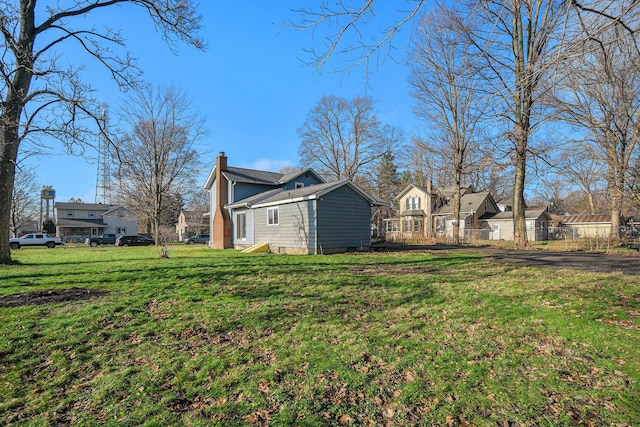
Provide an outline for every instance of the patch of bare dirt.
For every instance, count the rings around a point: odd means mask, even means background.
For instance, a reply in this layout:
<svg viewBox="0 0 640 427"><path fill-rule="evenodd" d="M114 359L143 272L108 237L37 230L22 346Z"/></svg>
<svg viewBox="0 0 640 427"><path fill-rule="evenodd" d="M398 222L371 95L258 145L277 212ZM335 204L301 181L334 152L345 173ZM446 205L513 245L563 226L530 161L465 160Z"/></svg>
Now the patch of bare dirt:
<svg viewBox="0 0 640 427"><path fill-rule="evenodd" d="M430 267L420 266L392 265L384 264L379 265L368 265L353 267L351 270L352 273L358 275L392 275L396 276L411 275L420 275L432 273L436 270Z"/></svg>
<svg viewBox="0 0 640 427"><path fill-rule="evenodd" d="M70 302L89 299L103 296L109 294L109 291L96 289L75 288L44 290L20 293L8 295L0 297L0 307L18 307L28 305L37 305L50 304L62 302Z"/></svg>

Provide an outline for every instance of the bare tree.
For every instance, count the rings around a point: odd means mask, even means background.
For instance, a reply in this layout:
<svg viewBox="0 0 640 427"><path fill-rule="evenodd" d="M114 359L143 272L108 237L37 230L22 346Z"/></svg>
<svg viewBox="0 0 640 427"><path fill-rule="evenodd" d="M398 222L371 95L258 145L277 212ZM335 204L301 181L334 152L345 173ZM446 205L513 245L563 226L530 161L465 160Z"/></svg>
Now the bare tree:
<svg viewBox="0 0 640 427"><path fill-rule="evenodd" d="M427 144L424 144L421 137L413 137L410 142L405 148L401 154L407 169L404 175L404 183L411 183L426 188L429 182L443 185L444 179L437 174L439 161L432 152Z"/></svg>
<svg viewBox="0 0 640 427"><path fill-rule="evenodd" d="M37 179L33 168L29 169L20 168L16 171L10 213L10 229L15 237L20 229L29 224L37 222L39 187L37 183ZM39 223L39 228L43 225Z"/></svg>
<svg viewBox="0 0 640 427"><path fill-rule="evenodd" d="M120 115L122 120L129 128L120 139L117 152L118 164L115 179L119 186L120 198L144 219L145 217L157 243L161 242L160 229L168 220L174 225L176 216L174 199L195 186L194 180L202 170L199 154L196 150L196 144L204 134L203 119L193 111L190 100L174 88L153 89L149 88L137 92L122 108Z"/></svg>
<svg viewBox="0 0 640 427"><path fill-rule="evenodd" d="M410 82L413 97L417 100L416 114L430 123L433 130L429 143L432 150L452 172L454 189L453 206L453 237L456 244L459 239L460 201L464 175L468 175L473 165L472 152L477 141L476 129L479 125L487 104L486 97L477 89L481 83L474 68L475 57L470 54L471 47L466 37L455 30L455 22L460 20L455 11L445 7L427 16L419 26L414 38L414 47L409 58Z"/></svg>
<svg viewBox="0 0 640 427"><path fill-rule="evenodd" d="M512 144L510 148L515 169L513 185L514 243L519 248L527 245L524 196L528 156L532 149L530 145L532 132L545 118L540 100L542 95L553 86L549 78L557 63L558 39L554 39L567 13L567 5L554 0L524 0L495 1L491 0L480 4L471 18L474 27L468 29L462 24L459 30L468 35L477 48L482 68L478 71L483 73L490 89L495 95L497 114L505 120L508 127L505 138Z"/></svg>
<svg viewBox="0 0 640 427"><path fill-rule="evenodd" d="M74 144L89 144L92 140L92 129L99 128L100 104L91 98L92 90L83 80L83 64L70 65L59 59L59 53L70 46L78 47L89 58L107 69L117 84L123 87L130 87L135 84L141 74L130 57L123 50L124 40L118 31L108 27L88 27L86 17L108 7L123 6L139 7L145 10L165 39L171 44L182 41L201 49L204 45L198 35L201 20L191 0L78 0L62 2L47 2L35 0L0 1L1 62L0 67L0 212L0 263L11 263L11 257L8 240L11 199L13 191L16 164L22 143L34 143L43 136L55 138L70 146Z"/></svg>
<svg viewBox="0 0 640 427"><path fill-rule="evenodd" d="M377 117L374 110L374 101L368 97L361 97L348 100L335 96L324 96L308 114L305 122L298 132L301 142L299 150L302 165L312 167L325 177L336 180L345 179L354 179L367 173L373 165L392 145L400 142L402 138L401 131L390 126L382 124Z"/></svg>
<svg viewBox="0 0 640 427"><path fill-rule="evenodd" d="M595 197L602 187L602 182L606 180L605 167L606 163L602 159L597 153L597 147L587 141L578 141L564 148L563 151L556 160L560 175L568 182L572 183L585 195L588 205L590 214L596 214L598 210L596 207Z"/></svg>
<svg viewBox="0 0 640 427"><path fill-rule="evenodd" d="M510 123L511 130L505 134L513 144L510 150L515 168L514 178L514 242L521 247L527 244L526 226L524 214L524 190L531 132L540 122L537 110L541 89L549 89L553 80L552 71L560 57L556 54L562 46L562 33L556 41L552 39L555 33L565 31L563 26L574 12L580 17L594 15L606 19L606 26L619 25L629 34L637 33L637 25L628 22L629 12L638 5L638 1L618 2L539 0L489 0L470 3L467 9L475 14L474 21L481 25L484 31L465 32L476 42L484 70L491 74L495 93L502 102L495 112L496 117L502 117ZM379 23L376 17L389 15L378 13L381 2L363 0L354 8L351 3L337 0L332 2L322 2L319 7L298 9L301 20L292 25L299 29L310 29L321 34L324 44L321 50L310 49L311 63L321 69L336 54L346 60L343 70L363 65L368 73L372 59L384 58L392 52L394 38L404 26L412 26L422 7L430 3L423 0L413 0L406 3L406 8L388 17L385 25L373 26L380 32L376 35L364 27L371 23ZM619 4L624 6L617 9L611 7Z"/></svg>
<svg viewBox="0 0 640 427"><path fill-rule="evenodd" d="M582 29L579 38L585 41L575 47L579 55L574 55L565 64L566 74L553 104L557 106L560 117L576 129L585 131L587 138L573 153L588 153L602 163L606 170L607 189L609 194L612 231L618 232L629 176L629 169L637 155L637 147L640 134L640 58L637 51L638 37L635 33L630 34L622 25L611 25L608 19L599 16L589 21L581 20ZM575 162L569 170L581 171L587 164ZM635 19L627 14L628 22L640 21L637 9Z"/></svg>

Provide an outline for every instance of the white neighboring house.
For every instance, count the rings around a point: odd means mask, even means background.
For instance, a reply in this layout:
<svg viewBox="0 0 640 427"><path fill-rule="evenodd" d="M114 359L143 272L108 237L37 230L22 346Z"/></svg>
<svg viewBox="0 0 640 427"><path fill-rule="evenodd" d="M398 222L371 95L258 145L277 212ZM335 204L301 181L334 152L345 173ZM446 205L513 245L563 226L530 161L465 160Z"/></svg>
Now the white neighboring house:
<svg viewBox="0 0 640 427"><path fill-rule="evenodd" d="M56 202L54 206L57 219L56 234L63 238L65 242L78 241L82 242L85 238L102 234L131 235L137 234L138 230L137 217L135 213L120 205L106 204L78 203Z"/></svg>

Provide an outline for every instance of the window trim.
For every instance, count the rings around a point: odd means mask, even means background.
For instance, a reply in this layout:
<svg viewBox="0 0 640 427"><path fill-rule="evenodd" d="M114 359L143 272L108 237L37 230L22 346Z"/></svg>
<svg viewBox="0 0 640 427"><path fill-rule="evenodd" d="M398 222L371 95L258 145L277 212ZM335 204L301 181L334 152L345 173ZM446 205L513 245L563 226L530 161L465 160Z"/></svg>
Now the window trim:
<svg viewBox="0 0 640 427"><path fill-rule="evenodd" d="M246 212L242 212L244 213L237 213L236 216L236 222L235 220L236 228L236 240L239 241L246 241L247 239L246 220L247 215ZM244 235L240 235L240 231L242 231ZM240 221L241 216L243 218L242 222ZM240 227L241 222L243 227Z"/></svg>
<svg viewBox="0 0 640 427"><path fill-rule="evenodd" d="M279 224L279 207L271 207L267 208L267 226L278 226ZM272 214L272 212L275 212L275 215Z"/></svg>

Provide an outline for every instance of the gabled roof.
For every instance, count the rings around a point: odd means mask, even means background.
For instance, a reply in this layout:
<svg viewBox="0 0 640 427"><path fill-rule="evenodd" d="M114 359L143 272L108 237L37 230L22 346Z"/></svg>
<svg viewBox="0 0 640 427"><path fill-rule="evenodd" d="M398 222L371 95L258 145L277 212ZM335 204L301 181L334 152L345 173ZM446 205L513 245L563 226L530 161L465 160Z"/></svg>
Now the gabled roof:
<svg viewBox="0 0 640 427"><path fill-rule="evenodd" d="M279 173L249 169L232 167L226 167L228 169L222 170L223 175L230 181L248 183L271 185L276 185L284 175Z"/></svg>
<svg viewBox="0 0 640 427"><path fill-rule="evenodd" d="M460 201L460 213L469 213L472 211L477 212L487 198L490 197L490 193L486 192L481 193L467 193L462 195ZM444 215L453 214L453 203L448 203L440 208L435 214L438 215Z"/></svg>
<svg viewBox="0 0 640 427"><path fill-rule="evenodd" d="M134 215L135 215L135 213L129 209L123 206L119 205L114 205L111 209L101 214L103 216L111 213L121 209L126 211Z"/></svg>
<svg viewBox="0 0 640 427"><path fill-rule="evenodd" d="M275 189L264 192L225 206L227 208L236 208L243 207L252 208L272 206L301 201L317 199L328 193L346 185L358 193L372 205L385 206L389 206L389 204L378 200L367 193L350 180L341 180L332 182L319 184L291 190L287 190L280 188Z"/></svg>
<svg viewBox="0 0 640 427"><path fill-rule="evenodd" d="M435 192L448 199L452 198L455 194L455 186L450 186L446 187L441 187L435 190ZM461 194L464 195L473 192L473 188L471 186L467 187L462 186L464 187L461 187ZM483 194L481 193L474 193L477 194Z"/></svg>
<svg viewBox="0 0 640 427"><path fill-rule="evenodd" d="M281 185L291 181L306 173L310 173L321 182L325 181L318 175L310 168L302 169L284 174L273 172L250 169L234 167L228 167L221 172L229 181L265 185ZM208 189L212 186L216 176L216 166L214 166L211 171L203 187Z"/></svg>
<svg viewBox="0 0 640 427"><path fill-rule="evenodd" d="M536 219L542 216L546 216L549 220L551 217L548 213L546 207L539 207L536 209L525 209L525 219ZM513 220L514 212L512 211L507 211L505 212L499 212L493 215L487 214L485 219L484 214L482 219L501 220Z"/></svg>
<svg viewBox="0 0 640 427"><path fill-rule="evenodd" d="M413 184L410 183L400 191L400 193L393 199L395 200L399 200L408 192L413 189L416 189L426 194L428 194L428 190L424 187Z"/></svg>

